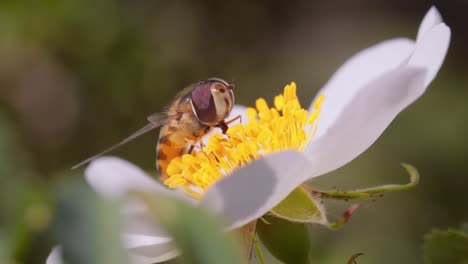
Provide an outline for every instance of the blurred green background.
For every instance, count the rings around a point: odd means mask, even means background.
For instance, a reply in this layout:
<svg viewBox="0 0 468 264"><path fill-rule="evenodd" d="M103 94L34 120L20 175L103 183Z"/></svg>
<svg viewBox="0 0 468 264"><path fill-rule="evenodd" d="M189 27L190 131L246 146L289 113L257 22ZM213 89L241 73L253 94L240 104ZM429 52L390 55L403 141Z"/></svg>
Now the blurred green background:
<svg viewBox="0 0 468 264"><path fill-rule="evenodd" d="M13 251L15 259L6 263L43 263L53 244L50 227L56 197L62 183L81 179L81 171L69 171L70 167L84 158L109 146L142 126L147 115L160 111L180 89L193 82L215 76L236 83L236 103L251 105L260 96L270 101L289 81L297 81L299 95L304 105L308 105L315 93L344 61L358 51L385 39L396 37L415 37L419 24L431 3L423 1L395 1L373 0L351 1L210 1L49 0L35 1L1 0L0 9L0 262ZM347 166L313 181L314 185L322 187L363 187L387 183L405 183L408 177L398 163L406 162L418 167L422 177L420 185L415 190L387 195L359 210L342 230L333 232L312 226L312 253L315 263L344 263L353 253L364 252L358 263L422 263L421 251L422 235L434 227L457 227L468 219L468 140L468 99L467 0L454 0L435 3L445 20L452 30L452 40L446 61L437 77L423 97L400 115L371 149ZM112 153L131 161L147 170L154 170L155 146L157 133L145 136ZM343 204L331 204L331 218L342 212Z"/></svg>

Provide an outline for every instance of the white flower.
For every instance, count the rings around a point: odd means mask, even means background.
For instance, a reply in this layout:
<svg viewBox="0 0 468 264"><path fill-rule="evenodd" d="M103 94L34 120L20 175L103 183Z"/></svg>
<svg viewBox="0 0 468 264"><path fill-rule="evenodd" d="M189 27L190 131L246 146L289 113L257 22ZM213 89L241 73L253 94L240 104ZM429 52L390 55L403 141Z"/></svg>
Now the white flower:
<svg viewBox="0 0 468 264"><path fill-rule="evenodd" d="M325 96L320 112L320 122L312 144L306 145L302 152L292 151L283 151L267 155L233 172L233 174L220 180L208 189L200 201L194 201L177 192L171 191L154 180L140 169L128 162L114 157L104 157L94 161L85 171L87 182L99 193L108 197L118 197L131 190L141 190L178 196L208 208L225 219L229 228L236 228L262 216L284 199L287 195L305 181L332 171L348 163L366 150L382 133L396 115L422 95L441 67L447 51L450 39L450 30L443 22L436 8L432 7L426 15L421 24L415 41L405 38L391 39L366 49L353 56L337 71L319 93ZM143 210L129 210L124 212L128 225L123 235L124 242L133 263L150 263L163 261L174 257L178 253L170 238L159 228L147 218Z"/></svg>
<svg viewBox="0 0 468 264"><path fill-rule="evenodd" d="M61 264L63 263L62 259L62 255L61 248L60 246L55 246L52 250L50 254L49 255L46 260L46 264Z"/></svg>

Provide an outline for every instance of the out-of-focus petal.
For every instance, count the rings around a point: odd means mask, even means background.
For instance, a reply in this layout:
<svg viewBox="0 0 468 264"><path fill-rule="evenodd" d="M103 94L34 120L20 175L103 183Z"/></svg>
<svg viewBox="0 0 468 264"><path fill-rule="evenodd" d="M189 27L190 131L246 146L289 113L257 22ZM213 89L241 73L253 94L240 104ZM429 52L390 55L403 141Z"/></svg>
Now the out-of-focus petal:
<svg viewBox="0 0 468 264"><path fill-rule="evenodd" d="M328 129L342 112L344 108L356 95L362 87L379 77L388 72L395 69L405 61L414 49L414 42L408 39L395 39L388 40L366 49L358 53L352 57L341 66L323 88L318 92L317 96L325 95L325 99L322 104L320 116L320 121L315 139L318 139L327 133Z"/></svg>
<svg viewBox="0 0 468 264"><path fill-rule="evenodd" d="M125 234L122 234L123 243L125 248L134 248L148 246L161 246L161 250L157 251L164 251L163 253L167 252L169 250L162 250L165 249L169 249L168 245L173 244L172 239L168 237L161 237L157 236L145 235L140 234L140 235L124 233ZM173 247L174 246L171 246L171 251Z"/></svg>
<svg viewBox="0 0 468 264"><path fill-rule="evenodd" d="M162 227L157 224L152 216L146 210L142 210L138 212L137 211L127 212L122 213L124 221L124 233L131 235L142 235L158 237L167 239L171 239L170 238Z"/></svg>
<svg viewBox="0 0 468 264"><path fill-rule="evenodd" d="M85 170L85 177L88 182L97 192L106 197L115 198L123 195L130 191L136 191L155 192L172 196L185 197L169 190L153 179L142 170L128 161L115 157L102 157L93 161Z"/></svg>
<svg viewBox="0 0 468 264"><path fill-rule="evenodd" d="M124 244L126 249L129 254L130 264L146 264L162 262L176 257L179 253L175 245L170 238L165 237L161 237L142 235L124 234L123 237Z"/></svg>
<svg viewBox="0 0 468 264"><path fill-rule="evenodd" d="M423 19L418 30L417 38L417 42L419 42L423 36L427 32L432 28L437 25L441 23L442 23L442 18L440 14L437 9L433 6L432 6Z"/></svg>
<svg viewBox="0 0 468 264"><path fill-rule="evenodd" d="M209 189L201 201L201 205L207 207L212 211L221 215L227 222L228 228L234 228L239 227L263 215L285 198L292 191L312 174L314 168L310 167L309 162L300 152L290 151L282 152L271 154L244 167L236 171L231 175L222 179Z"/></svg>
<svg viewBox="0 0 468 264"><path fill-rule="evenodd" d="M61 247L59 246L54 246L54 247L49 255L46 260L46 264L62 264L63 262L62 258Z"/></svg>
<svg viewBox="0 0 468 264"><path fill-rule="evenodd" d="M424 83L426 73L425 69L403 67L386 74L365 86L356 95L351 102L346 105L334 124L329 128L326 135L308 145L304 152L311 161L314 172L313 176L323 174L341 167L355 158L363 152L382 134L385 129L396 116L401 111L420 96L426 87Z"/></svg>
<svg viewBox="0 0 468 264"><path fill-rule="evenodd" d="M175 249L157 256L153 256L152 252L153 252L154 248L150 246L146 246L148 247L144 247L133 250L130 250L129 255L129 263L132 264L146 264L159 263L167 261L176 257L181 254L180 253L179 251Z"/></svg>

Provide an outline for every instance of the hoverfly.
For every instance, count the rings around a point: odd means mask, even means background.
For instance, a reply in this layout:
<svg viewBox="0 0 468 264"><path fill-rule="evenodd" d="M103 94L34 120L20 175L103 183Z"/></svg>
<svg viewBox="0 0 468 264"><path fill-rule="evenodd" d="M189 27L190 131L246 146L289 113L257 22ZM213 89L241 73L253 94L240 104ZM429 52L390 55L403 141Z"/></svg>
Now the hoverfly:
<svg viewBox="0 0 468 264"><path fill-rule="evenodd" d="M240 118L240 115L227 122L224 120L229 116L234 104L234 85L218 78L210 78L188 87L177 94L165 113L156 113L151 115L146 119L150 122L142 128L123 140L100 153L87 159L72 167L73 170L111 151L156 128L161 127L158 143L156 150L156 166L160 174L163 179L167 177L166 170L171 160L176 157L191 152L200 139L215 127L220 128L225 135L228 128L228 124Z"/></svg>

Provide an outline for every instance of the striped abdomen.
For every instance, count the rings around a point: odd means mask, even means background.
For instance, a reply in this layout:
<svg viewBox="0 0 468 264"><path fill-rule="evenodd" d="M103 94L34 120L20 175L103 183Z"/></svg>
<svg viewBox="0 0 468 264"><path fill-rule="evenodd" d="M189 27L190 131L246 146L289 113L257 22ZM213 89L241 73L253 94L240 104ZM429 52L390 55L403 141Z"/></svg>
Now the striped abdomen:
<svg viewBox="0 0 468 264"><path fill-rule="evenodd" d="M167 174L166 171L171 160L186 153L188 143L187 142L184 137L175 131L170 130L176 130L175 128L169 125L161 127L160 135L157 147L156 156L156 166L159 172L161 179L163 180L167 178Z"/></svg>
<svg viewBox="0 0 468 264"><path fill-rule="evenodd" d="M167 169L169 164L174 158L187 153L187 151L192 144L196 144L210 129L208 126L204 125L197 121L191 112L182 115L180 119L176 120L172 120L167 124L161 128L156 154L156 166L159 172L161 179L163 180L167 178Z"/></svg>

